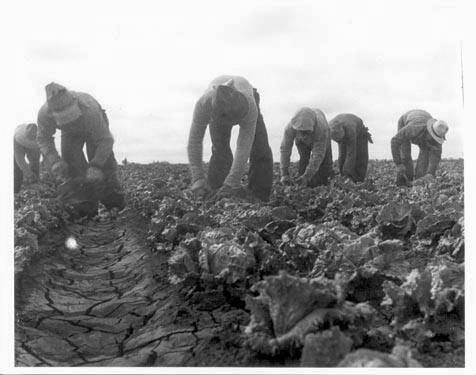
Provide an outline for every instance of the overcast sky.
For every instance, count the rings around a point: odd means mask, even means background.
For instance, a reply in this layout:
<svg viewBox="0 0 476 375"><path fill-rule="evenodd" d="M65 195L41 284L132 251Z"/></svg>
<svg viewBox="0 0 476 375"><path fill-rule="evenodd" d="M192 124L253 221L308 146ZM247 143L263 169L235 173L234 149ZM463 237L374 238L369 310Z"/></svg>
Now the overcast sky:
<svg viewBox="0 0 476 375"><path fill-rule="evenodd" d="M194 104L212 79L221 74L242 75L260 91L262 110L275 160L279 160L279 145L284 126L299 108L305 106L321 108L329 120L339 113L353 113L361 117L373 135L374 143L370 148L370 158L390 158L390 139L396 131L398 117L408 109L421 108L448 122L450 129L443 150L443 157L462 157L462 135L459 15L454 1L377 2L293 1L208 1L126 2L119 3L94 1L65 2L32 2L27 13L21 15L26 27L17 31L23 57L23 76L17 86L22 98L14 103L17 123L35 122L38 110L45 100L44 86L53 80L71 89L91 93L108 112L112 131L116 139L115 150L117 158L140 162L160 161L187 162L186 145ZM204 158L209 158L210 140L207 131ZM334 144L334 159L338 155Z"/></svg>

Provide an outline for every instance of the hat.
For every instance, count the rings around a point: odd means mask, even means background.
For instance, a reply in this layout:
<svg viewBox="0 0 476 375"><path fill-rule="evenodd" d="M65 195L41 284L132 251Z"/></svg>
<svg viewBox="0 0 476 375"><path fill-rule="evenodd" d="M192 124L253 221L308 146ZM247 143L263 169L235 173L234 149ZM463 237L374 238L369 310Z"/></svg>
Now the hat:
<svg viewBox="0 0 476 375"><path fill-rule="evenodd" d="M427 122L427 129L432 138L440 144L442 144L446 140L445 135L448 131L449 128L445 121L440 120L432 121L431 120Z"/></svg>
<svg viewBox="0 0 476 375"><path fill-rule="evenodd" d="M291 121L291 124L292 128L298 131L312 131L314 130L315 118L311 117L308 112L306 112L300 111L296 116L295 115Z"/></svg>
<svg viewBox="0 0 476 375"><path fill-rule="evenodd" d="M48 107L51 111L58 125L61 126L74 121L80 117L82 113L78 105L77 100L74 95L63 86L59 84L52 82L45 87Z"/></svg>
<svg viewBox="0 0 476 375"><path fill-rule="evenodd" d="M34 123L24 123L26 124L21 124L16 127L14 137L15 141L24 147L28 149L36 149L39 147L36 140L36 135L37 125Z"/></svg>
<svg viewBox="0 0 476 375"><path fill-rule="evenodd" d="M343 125L340 123L332 123L330 127L330 134L332 139L336 142L342 142L345 136L345 131Z"/></svg>
<svg viewBox="0 0 476 375"><path fill-rule="evenodd" d="M212 97L212 117L216 120L220 120L218 119L229 121L236 123L246 116L249 111L249 104L248 100L244 94L233 87L233 80L229 80L225 84L216 86L212 89L214 90Z"/></svg>

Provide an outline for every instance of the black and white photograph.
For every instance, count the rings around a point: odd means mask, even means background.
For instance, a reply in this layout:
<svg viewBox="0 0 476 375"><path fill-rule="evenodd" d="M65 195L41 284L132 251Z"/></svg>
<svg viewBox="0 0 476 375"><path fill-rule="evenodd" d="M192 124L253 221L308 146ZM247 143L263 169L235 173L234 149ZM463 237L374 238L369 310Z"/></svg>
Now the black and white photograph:
<svg viewBox="0 0 476 375"><path fill-rule="evenodd" d="M1 347L3 373L254 373L271 373L288 369L291 373L353 373L358 368L390 368L396 373L415 373L425 367L457 374L476 370L467 349L465 316L472 318L464 291L475 286L465 278L465 189L465 170L472 169L464 145L474 147L474 134L465 131L467 46L462 27L463 2L446 0L404 1L312 1L308 0L216 1L44 1L13 2L10 32L16 64L4 125L5 195L3 256L6 334Z"/></svg>

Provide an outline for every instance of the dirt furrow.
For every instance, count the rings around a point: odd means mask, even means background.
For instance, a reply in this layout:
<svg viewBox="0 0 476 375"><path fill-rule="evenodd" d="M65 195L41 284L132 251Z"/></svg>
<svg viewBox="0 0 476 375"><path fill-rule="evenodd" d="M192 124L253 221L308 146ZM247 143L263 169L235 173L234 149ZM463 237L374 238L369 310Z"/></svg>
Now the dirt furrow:
<svg viewBox="0 0 476 375"><path fill-rule="evenodd" d="M138 214L126 211L114 220L102 223L91 221L81 224L73 224L49 236L40 246L54 246L43 253L49 255L32 263L16 282L16 330L15 341L17 366L175 366L202 365L216 366L235 365L248 365L247 352L229 354L230 342L239 340L239 332L231 333L223 331L219 317L223 314L228 316L235 314L238 323L244 325L243 311L236 310L225 302L212 306L210 311L200 311L200 306L195 306L180 293L177 287L169 284L167 277L166 255L151 254L146 242L146 226ZM64 241L72 236L79 245L75 248L67 248Z"/></svg>

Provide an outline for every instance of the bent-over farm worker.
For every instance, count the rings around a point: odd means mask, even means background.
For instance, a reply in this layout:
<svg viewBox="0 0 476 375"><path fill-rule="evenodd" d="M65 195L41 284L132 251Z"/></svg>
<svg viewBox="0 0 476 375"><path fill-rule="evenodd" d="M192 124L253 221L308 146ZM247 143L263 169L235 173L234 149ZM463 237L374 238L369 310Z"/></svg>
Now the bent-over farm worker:
<svg viewBox="0 0 476 375"><path fill-rule="evenodd" d="M117 164L113 151L114 140L109 128L109 122L105 112L97 101L90 94L68 90L61 85L53 82L45 87L47 100L38 113L38 142L42 153L53 174L69 178L82 177L98 186L100 201L109 209L115 207L122 209L124 205L124 196L117 175ZM54 135L57 129L61 129L61 159L56 149L54 142ZM86 143L87 161L82 149Z"/></svg>
<svg viewBox="0 0 476 375"><path fill-rule="evenodd" d="M37 137L37 125L34 123L20 124L16 127L14 135L14 192L19 193L24 178L29 182L35 182L39 180L40 158L40 150L36 139ZM28 163L26 162L25 157L28 161Z"/></svg>
<svg viewBox="0 0 476 375"><path fill-rule="evenodd" d="M427 112L423 110L410 110L401 116L398 122L398 133L391 139L391 148L393 160L397 167L397 184L404 185L415 178L417 179L424 176L431 177L435 175L438 166L441 159L442 149L442 145L445 140L445 136L448 130L448 126L444 121L435 119ZM417 145L420 150L415 170L414 169L411 154L411 144Z"/></svg>
<svg viewBox="0 0 476 375"><path fill-rule="evenodd" d="M188 143L188 155L192 178L192 191L199 196L203 196L213 190L219 189L216 196L221 197L230 196L238 193L241 189L241 180L245 172L246 164L249 158L248 187L255 197L267 202L271 193L273 173L273 161L271 149L269 145L267 133L259 105L259 94L244 77L225 75L214 79L195 105ZM207 125L210 125L210 133L212 144L212 153L206 178L202 162L203 154L203 139ZM232 127L239 124L239 132L234 158L230 146L230 142Z"/></svg>
<svg viewBox="0 0 476 375"><path fill-rule="evenodd" d="M367 172L368 160L368 142L373 143L372 139L367 127L364 126L362 119L353 114L339 114L329 122L331 137L334 141L338 143L338 148L339 152L338 161L339 170L342 175L349 177L355 182L359 182L364 181Z"/></svg>
<svg viewBox="0 0 476 375"><path fill-rule="evenodd" d="M323 112L318 109L313 109L305 107L298 111L285 128L284 134L280 149L281 153L281 182L286 183L290 181L289 172L290 159L292 152L293 144L295 143L300 156L298 167L298 177L297 182L304 186L309 186L314 187L320 185L327 185L329 178L333 176L331 142L329 125Z"/></svg>

